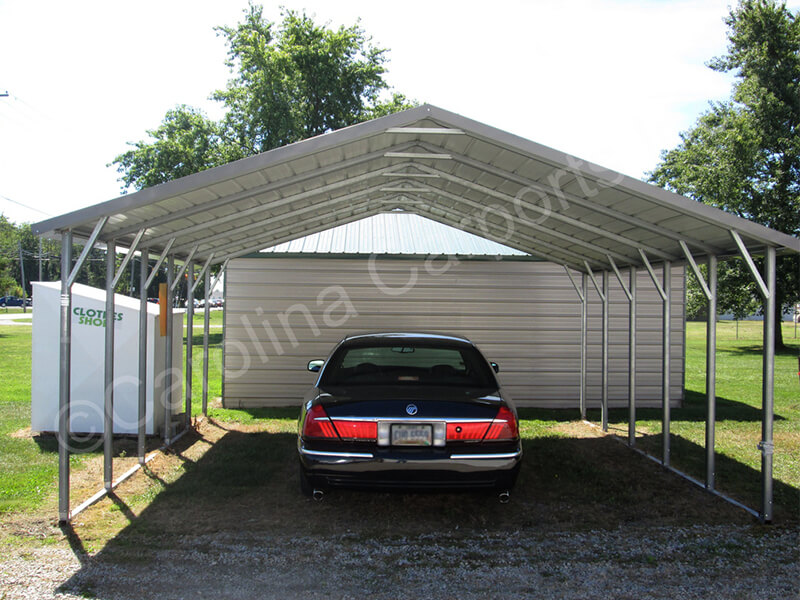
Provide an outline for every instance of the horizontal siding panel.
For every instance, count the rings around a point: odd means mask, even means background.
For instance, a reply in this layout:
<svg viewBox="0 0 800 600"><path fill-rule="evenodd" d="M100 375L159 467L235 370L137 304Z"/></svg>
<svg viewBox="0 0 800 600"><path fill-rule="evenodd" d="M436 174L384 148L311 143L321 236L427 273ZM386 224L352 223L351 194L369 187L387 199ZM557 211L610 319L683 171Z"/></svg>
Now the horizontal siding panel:
<svg viewBox="0 0 800 600"><path fill-rule="evenodd" d="M334 344L347 334L368 331L442 331L466 336L474 341L489 359L501 364L500 381L521 406L577 406L580 359L580 302L562 267L542 262L514 261L463 261L448 266L444 260L429 262L422 260L380 259L371 265L369 260L326 258L276 258L235 259L226 272L226 303L224 337L224 401L226 406L272 406L297 404L316 376L306 371L307 360L326 357ZM661 335L662 303L647 273L639 273L637 308L637 392L641 405L661 405ZM612 404L627 405L628 303L615 277L610 278L609 397ZM682 399L683 371L683 269L675 266L673 276L671 401ZM591 282L588 287L588 397L600 395L601 306ZM402 292L410 277L415 284Z"/></svg>

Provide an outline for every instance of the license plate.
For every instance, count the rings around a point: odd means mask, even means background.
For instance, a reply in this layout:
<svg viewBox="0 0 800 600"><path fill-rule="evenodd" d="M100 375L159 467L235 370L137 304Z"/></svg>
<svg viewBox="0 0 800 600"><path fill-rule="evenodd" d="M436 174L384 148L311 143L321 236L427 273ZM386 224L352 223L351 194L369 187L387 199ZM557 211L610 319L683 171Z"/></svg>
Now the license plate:
<svg viewBox="0 0 800 600"><path fill-rule="evenodd" d="M409 446L432 446L432 426L427 424L393 424L391 428L391 441L392 445Z"/></svg>

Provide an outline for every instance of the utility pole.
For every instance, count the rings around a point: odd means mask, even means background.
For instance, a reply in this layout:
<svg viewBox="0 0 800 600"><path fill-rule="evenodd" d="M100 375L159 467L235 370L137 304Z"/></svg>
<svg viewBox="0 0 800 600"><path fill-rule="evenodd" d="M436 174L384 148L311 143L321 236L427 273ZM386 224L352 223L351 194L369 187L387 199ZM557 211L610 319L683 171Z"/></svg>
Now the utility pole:
<svg viewBox="0 0 800 600"><path fill-rule="evenodd" d="M25 277L23 256L21 244L21 240L18 240L18 244L20 263L21 276L22 286L23 313L27 313L27 299L25 287Z"/></svg>

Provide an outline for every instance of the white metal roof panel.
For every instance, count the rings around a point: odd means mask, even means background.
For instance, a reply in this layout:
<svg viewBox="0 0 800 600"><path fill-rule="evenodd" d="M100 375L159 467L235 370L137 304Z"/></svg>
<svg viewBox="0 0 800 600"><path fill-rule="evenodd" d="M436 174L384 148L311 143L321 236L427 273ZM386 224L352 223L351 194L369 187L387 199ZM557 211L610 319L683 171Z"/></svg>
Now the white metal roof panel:
<svg viewBox="0 0 800 600"><path fill-rule="evenodd" d="M394 212L377 214L370 217L274 246L263 250L268 253L380 254L400 255L405 254L422 255L435 254L487 256L525 256L522 252L412 213Z"/></svg>
<svg viewBox="0 0 800 600"><path fill-rule="evenodd" d="M513 135L429 105L419 107L332 132L89 207L33 225L34 233L45 234L70 229L77 236L87 237L101 218L110 217L99 239L127 246L143 228L142 246L157 254L174 238L173 253L181 261L195 248L195 260L205 260L213 253L216 262L314 234L398 207L523 252L584 270L584 260L593 268L609 268L608 254L620 265L642 265L639 249L653 260L684 260L680 242L685 242L696 256L734 254L738 250L729 232L737 231L753 251L769 245L784 251L800 251L798 239ZM407 240L388 236L386 250L406 250ZM335 248L342 251L363 247L352 238L340 240Z"/></svg>

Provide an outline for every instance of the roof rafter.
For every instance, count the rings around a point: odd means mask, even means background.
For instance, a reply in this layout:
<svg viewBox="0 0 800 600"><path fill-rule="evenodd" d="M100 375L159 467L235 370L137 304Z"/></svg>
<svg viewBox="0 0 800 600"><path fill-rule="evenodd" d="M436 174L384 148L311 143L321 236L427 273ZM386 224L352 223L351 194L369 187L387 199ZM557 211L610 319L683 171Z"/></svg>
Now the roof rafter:
<svg viewBox="0 0 800 600"><path fill-rule="evenodd" d="M504 170L488 163L477 161L461 154L451 152L454 161L492 174L496 176L548 195L552 194L557 198L560 193L566 201L650 232L677 241L683 240L689 244L711 254L720 254L719 250L703 242L665 228L636 217L580 197L575 194L562 190L555 193L553 189L538 182ZM422 143L425 146L436 147L428 143ZM595 178L594 184L601 185Z"/></svg>

